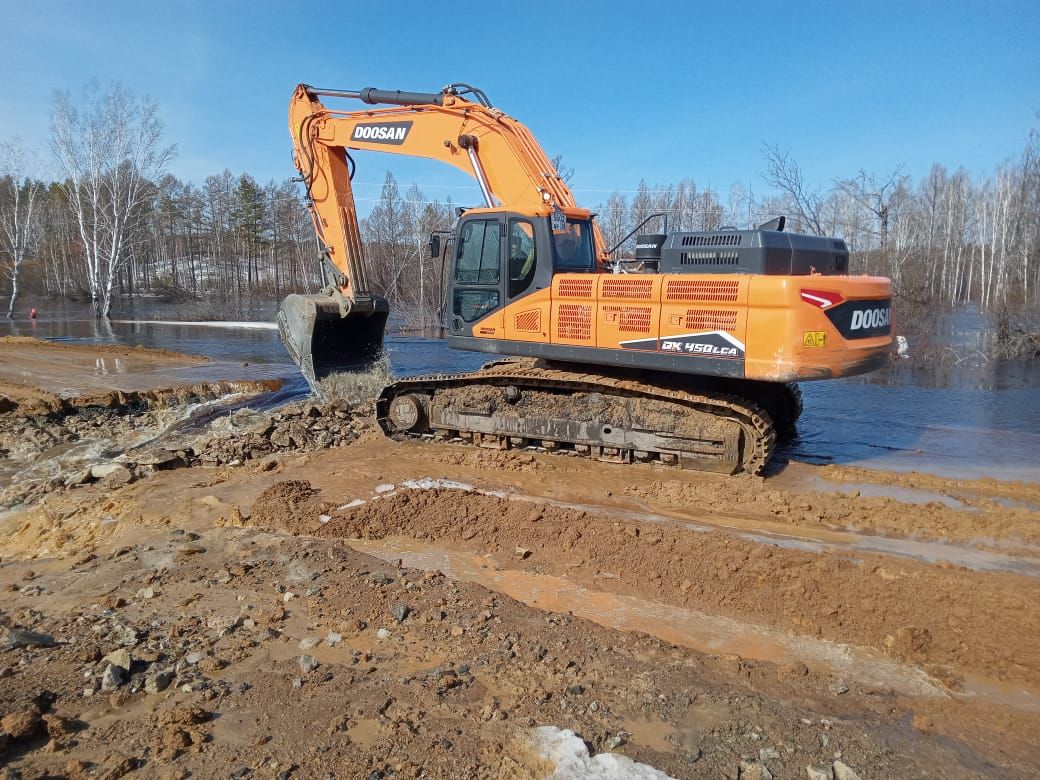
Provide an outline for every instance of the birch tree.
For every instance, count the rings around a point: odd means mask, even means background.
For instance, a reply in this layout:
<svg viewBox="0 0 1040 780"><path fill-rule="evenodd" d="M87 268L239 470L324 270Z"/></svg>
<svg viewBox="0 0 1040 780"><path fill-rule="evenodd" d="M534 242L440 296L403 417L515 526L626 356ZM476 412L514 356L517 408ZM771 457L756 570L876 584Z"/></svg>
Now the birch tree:
<svg viewBox="0 0 1040 780"><path fill-rule="evenodd" d="M7 317L12 318L19 287L19 276L23 262L34 248L38 238L38 217L37 202L41 183L29 175L29 157L19 141L15 139L0 145L0 267L8 278L11 286Z"/></svg>
<svg viewBox="0 0 1040 780"><path fill-rule="evenodd" d="M683 178L678 183L675 189L673 198L669 208L671 230L677 231L688 230L693 223L693 213L697 196L697 185L693 179Z"/></svg>
<svg viewBox="0 0 1040 780"><path fill-rule="evenodd" d="M714 191L710 188L704 190L697 196L693 224L693 230L707 231L716 230L722 226L725 210Z"/></svg>
<svg viewBox="0 0 1040 780"><path fill-rule="evenodd" d="M153 182L158 182L175 153L175 147L162 145L163 128L155 101L139 99L119 84L113 84L103 91L96 85L87 86L80 106L75 105L68 92L58 92L54 99L51 127L52 146L81 241L90 297L97 317L108 318L111 309L114 285L122 268L131 259L133 245L146 231L142 213L148 200L154 196Z"/></svg>
<svg viewBox="0 0 1040 780"><path fill-rule="evenodd" d="M630 209L629 222L626 232L635 228L640 225L654 213L654 198L645 180L640 180L637 190L632 200ZM636 238L633 234L626 242L624 248L630 256L634 256L636 243ZM648 232L649 228L644 225L641 231Z"/></svg>
<svg viewBox="0 0 1040 780"><path fill-rule="evenodd" d="M556 171L558 176L562 179L565 184L570 185L572 181L574 173L574 168L566 165L562 153L551 157L551 162Z"/></svg>

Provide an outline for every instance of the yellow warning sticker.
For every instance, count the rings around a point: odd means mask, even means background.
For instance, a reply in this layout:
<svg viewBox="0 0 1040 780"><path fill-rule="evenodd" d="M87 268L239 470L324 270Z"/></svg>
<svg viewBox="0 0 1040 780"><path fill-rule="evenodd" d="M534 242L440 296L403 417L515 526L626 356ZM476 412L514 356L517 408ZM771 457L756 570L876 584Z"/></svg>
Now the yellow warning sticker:
<svg viewBox="0 0 1040 780"><path fill-rule="evenodd" d="M826 347L826 332L822 331L805 331L803 334L803 346L808 347Z"/></svg>

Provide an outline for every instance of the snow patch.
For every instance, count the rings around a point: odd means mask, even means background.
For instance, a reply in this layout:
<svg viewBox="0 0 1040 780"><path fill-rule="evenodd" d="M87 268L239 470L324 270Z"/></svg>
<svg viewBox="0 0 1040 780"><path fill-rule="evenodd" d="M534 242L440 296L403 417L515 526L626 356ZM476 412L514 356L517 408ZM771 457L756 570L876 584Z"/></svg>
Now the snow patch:
<svg viewBox="0 0 1040 780"><path fill-rule="evenodd" d="M488 490L478 489L472 484L446 479L425 477L427 478L405 480L400 484L400 488L422 490L442 489L457 490L500 498L508 498L510 494L505 491L497 490Z"/></svg>
<svg viewBox="0 0 1040 780"><path fill-rule="evenodd" d="M509 492L500 490L480 490L476 491L482 495L505 499L511 498L511 494Z"/></svg>
<svg viewBox="0 0 1040 780"><path fill-rule="evenodd" d="M624 755L613 753L600 753L592 757L584 741L571 730L550 726L545 726L531 730L529 741L540 757L552 763L555 770L546 780L675 780L668 775L646 764L636 762Z"/></svg>
<svg viewBox="0 0 1040 780"><path fill-rule="evenodd" d="M367 503L364 499L357 498L352 500L349 502L338 507L338 510L345 510L354 508L363 505Z"/></svg>
<svg viewBox="0 0 1040 780"><path fill-rule="evenodd" d="M409 489L427 490L438 489L455 489L470 492L474 491L474 486L470 484L452 480L444 479L436 479L427 477L427 478L405 480L399 486Z"/></svg>

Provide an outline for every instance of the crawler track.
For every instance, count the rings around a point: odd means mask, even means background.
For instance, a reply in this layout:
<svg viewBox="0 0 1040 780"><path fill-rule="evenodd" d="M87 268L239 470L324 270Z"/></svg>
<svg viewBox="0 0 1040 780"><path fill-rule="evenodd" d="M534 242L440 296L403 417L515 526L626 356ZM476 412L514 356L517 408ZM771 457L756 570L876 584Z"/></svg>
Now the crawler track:
<svg viewBox="0 0 1040 780"><path fill-rule="evenodd" d="M774 450L778 432L766 407L772 407L784 416L784 429L792 427L800 407L798 394L788 386L778 385L772 395L760 393L762 404L731 393L695 391L658 376L647 382L629 375L592 372L538 361L517 359L492 362L477 372L449 375L431 375L400 380L386 387L376 403L377 422L390 438L458 440L493 449L533 449L583 455L608 462L625 463L654 461L689 469L726 473L760 474Z"/></svg>

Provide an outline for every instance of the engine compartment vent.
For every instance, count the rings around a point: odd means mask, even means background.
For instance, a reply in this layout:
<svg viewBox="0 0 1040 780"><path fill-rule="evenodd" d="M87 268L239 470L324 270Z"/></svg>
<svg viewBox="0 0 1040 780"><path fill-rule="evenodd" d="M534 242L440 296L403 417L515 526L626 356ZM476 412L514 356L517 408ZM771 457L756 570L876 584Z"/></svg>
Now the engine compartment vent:
<svg viewBox="0 0 1040 780"><path fill-rule="evenodd" d="M725 233L691 234L682 236L682 246L740 246L742 242L742 234L738 232L729 232Z"/></svg>
<svg viewBox="0 0 1040 780"><path fill-rule="evenodd" d="M737 265L739 261L739 254L736 252L683 252L680 259L680 264L685 265L715 266L726 265Z"/></svg>
<svg viewBox="0 0 1040 780"><path fill-rule="evenodd" d="M559 338L586 341L591 340L593 307L591 305L561 304L558 309L555 323L556 327L556 334Z"/></svg>
<svg viewBox="0 0 1040 780"><path fill-rule="evenodd" d="M654 282L652 278L614 277L608 276L603 279L601 287L601 297L606 298L648 299L652 296Z"/></svg>
<svg viewBox="0 0 1040 780"><path fill-rule="evenodd" d="M672 302L735 302L739 299L740 283L734 280L683 280L677 279L668 281L665 292L665 301Z"/></svg>
<svg viewBox="0 0 1040 780"><path fill-rule="evenodd" d="M560 297L585 298L592 298L595 280L591 277L584 277L582 278L563 278L559 280L558 287L558 293Z"/></svg>

